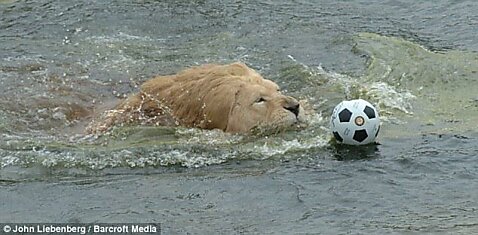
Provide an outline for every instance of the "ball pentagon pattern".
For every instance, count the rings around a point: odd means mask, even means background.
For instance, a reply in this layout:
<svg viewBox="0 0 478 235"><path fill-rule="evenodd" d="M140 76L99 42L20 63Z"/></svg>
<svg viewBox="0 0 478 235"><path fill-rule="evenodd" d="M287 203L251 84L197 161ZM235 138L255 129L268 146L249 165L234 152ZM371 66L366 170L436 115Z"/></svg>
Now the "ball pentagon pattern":
<svg viewBox="0 0 478 235"><path fill-rule="evenodd" d="M360 145L369 144L375 141L376 138L380 129L380 123L379 114L374 106L365 100L357 99L358 100L343 101L334 108L331 118L331 127L332 133L336 141L340 143L352 145Z"/></svg>

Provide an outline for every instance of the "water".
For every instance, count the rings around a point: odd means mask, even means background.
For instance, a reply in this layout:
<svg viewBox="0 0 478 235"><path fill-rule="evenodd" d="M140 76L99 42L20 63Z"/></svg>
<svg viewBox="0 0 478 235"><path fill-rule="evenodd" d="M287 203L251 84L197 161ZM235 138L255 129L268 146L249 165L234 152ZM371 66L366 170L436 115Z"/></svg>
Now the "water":
<svg viewBox="0 0 478 235"><path fill-rule="evenodd" d="M478 80L477 4L473 1L260 1L141 1L120 3L112 1L7 1L0 2L0 222L160 222L166 234L216 234L220 233L269 234L313 233L326 234L478 234L477 154ZM110 135L97 138L84 136L83 129L95 114L114 105L121 98L137 90L138 84L157 74L170 74L189 66L206 63L226 63L239 60L243 61L280 85L289 94L308 101L316 111L308 128L270 136L232 136L221 132L179 128L138 127L118 128ZM384 121L379 139L380 145L356 148L331 145L328 123L332 108L343 99L366 98L379 108Z"/></svg>

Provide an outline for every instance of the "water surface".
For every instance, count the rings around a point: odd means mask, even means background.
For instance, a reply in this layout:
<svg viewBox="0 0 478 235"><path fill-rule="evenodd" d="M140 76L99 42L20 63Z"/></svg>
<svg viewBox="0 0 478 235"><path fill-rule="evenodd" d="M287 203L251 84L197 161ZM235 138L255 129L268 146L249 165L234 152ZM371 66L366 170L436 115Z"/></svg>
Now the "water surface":
<svg viewBox="0 0 478 235"><path fill-rule="evenodd" d="M477 17L478 4L473 1L259 1L146 1L124 2L46 1L0 1L0 177L0 221L18 222L162 222L165 234L212 234L223 233L268 234L311 233L326 234L424 234L470 234L478 232L477 171L478 64ZM309 101L315 111L308 128L269 136L241 136L186 128L142 127L117 128L111 135L96 138L82 134L84 128L94 114L113 106L122 98L137 91L139 84L157 74L170 74L190 66L206 63L227 63L241 60L276 82L289 94ZM331 143L328 123L332 108L343 99L365 98L379 108L383 122L378 145L356 148L337 146Z"/></svg>

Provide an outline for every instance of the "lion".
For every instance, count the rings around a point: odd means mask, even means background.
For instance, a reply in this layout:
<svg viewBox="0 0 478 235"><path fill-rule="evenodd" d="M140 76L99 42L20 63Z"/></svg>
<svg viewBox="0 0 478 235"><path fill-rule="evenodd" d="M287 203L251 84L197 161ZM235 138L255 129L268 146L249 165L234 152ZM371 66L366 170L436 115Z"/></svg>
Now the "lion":
<svg viewBox="0 0 478 235"><path fill-rule="evenodd" d="M277 131L300 125L305 121L304 110L297 99L282 94L277 84L270 80L264 78L258 73L243 63L237 62L224 65L208 64L190 68L173 75L156 77L143 83L138 93L129 96L113 109L106 112L97 120L92 122L87 128L87 133L94 134L105 133L113 127L118 125L133 124L140 124L170 126L180 126L207 129L217 129L230 133L249 133L254 130L269 131Z"/></svg>

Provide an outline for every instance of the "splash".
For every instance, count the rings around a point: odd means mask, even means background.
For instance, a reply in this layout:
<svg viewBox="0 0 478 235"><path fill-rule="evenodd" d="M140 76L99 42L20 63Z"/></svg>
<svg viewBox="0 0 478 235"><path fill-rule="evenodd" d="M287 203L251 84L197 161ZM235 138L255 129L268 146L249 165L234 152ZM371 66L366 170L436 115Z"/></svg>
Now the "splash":
<svg viewBox="0 0 478 235"><path fill-rule="evenodd" d="M0 129L2 133L0 147L0 168L19 167L39 167L47 169L71 169L98 170L121 167L132 168L141 168L171 166L180 166L192 168L224 163L234 160L255 160L259 161L288 159L303 155L312 150L328 148L329 144L328 118L334 106L344 99L362 98L368 100L378 108L384 121L385 131L380 133L382 138L395 138L399 136L418 135L425 132L460 132L474 129L478 121L477 80L478 56L474 53L454 51L442 52L433 52L421 46L402 39L371 34L359 34L356 38L355 52L368 55L367 69L363 75L355 76L328 71L321 66L311 67L290 56L277 76L277 80L282 82L287 93L306 101L313 111L310 116L308 128L298 131L290 131L269 136L257 136L231 135L224 132L182 128L144 127L121 127L116 129L109 135L97 138L81 136L60 136L52 137L47 134L24 130L16 130L10 125L20 113L13 113L8 110L0 110ZM114 48L124 41L154 43L147 38L139 38L129 35L118 35L122 40L103 38L90 38L91 42L98 45L111 44ZM65 122L65 111L55 108L59 105L50 107L35 109L35 117L46 112L46 118L53 123ZM122 53L117 64L127 63L134 58ZM36 76L43 77L43 70L35 70ZM25 123L30 123L35 119L27 120L24 116Z"/></svg>
<svg viewBox="0 0 478 235"><path fill-rule="evenodd" d="M391 100L396 101L401 98L414 97L407 105L407 110L411 110L414 115L404 119L411 124L412 133L416 133L416 126L422 132L453 132L476 131L473 123L478 123L478 108L476 104L476 92L478 88L478 57L476 53L452 50L437 52L431 51L422 46L400 38L382 36L369 33L361 33L356 38L357 43L355 47L355 52L362 52L369 55L368 66L362 80L372 83L380 82L399 91L406 91L405 97L397 97ZM386 93L394 95L392 91Z"/></svg>
<svg viewBox="0 0 478 235"><path fill-rule="evenodd" d="M301 70L305 81L310 85L313 85L314 91L309 90L307 95L309 99L316 101L320 99L325 99L329 103L323 108L327 108L343 100L357 99L361 98L367 100L379 109L382 116L390 118L397 114L397 111L406 114L413 114L412 108L412 101L417 97L406 89L400 89L382 81L371 81L366 77L355 77L330 71L326 71L323 67L319 66L312 68L295 60L296 59L289 55L289 58L297 64L291 66L286 70ZM388 73L388 70L383 70L384 74ZM327 95L330 97L325 97Z"/></svg>

